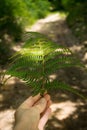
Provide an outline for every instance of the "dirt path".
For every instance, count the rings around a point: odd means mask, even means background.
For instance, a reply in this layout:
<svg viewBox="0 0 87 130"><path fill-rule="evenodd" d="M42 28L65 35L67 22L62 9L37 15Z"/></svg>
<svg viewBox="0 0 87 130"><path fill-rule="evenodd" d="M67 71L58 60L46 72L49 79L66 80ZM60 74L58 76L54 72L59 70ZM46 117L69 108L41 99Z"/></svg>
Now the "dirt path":
<svg viewBox="0 0 87 130"><path fill-rule="evenodd" d="M59 44L65 45L66 47L66 45L71 46L74 44L77 44L77 42L75 38L72 34L67 25L65 20L66 18L65 16L61 16L61 15L57 13L57 14L50 15L44 19L39 20L36 24L31 27L32 28L28 30L31 31L37 31L42 33L50 37L51 39Z"/></svg>
<svg viewBox="0 0 87 130"><path fill-rule="evenodd" d="M53 113L51 118L46 126L46 130L87 130L87 102L78 97L77 96L67 92L61 91L59 89L58 93L55 89L54 91L50 92L53 101L52 108ZM47 17L36 22L37 23L33 25L31 29L27 29L27 31L37 31L42 33L48 36L49 37L54 41L64 46L68 46L72 51L78 55L84 63L86 67L86 63L87 57L86 48L84 48L84 44L81 44L74 36L71 31L68 27L67 25L65 16L61 16L60 14L54 14ZM13 114L15 110L24 99L30 95L31 95L32 91L31 89L25 86L24 85L24 84L17 79L12 79L14 80L9 81L8 86L6 86L5 90L0 92L0 111L1 109L0 116L0 130L12 130L12 123L14 120ZM58 73L57 75L59 79L64 81L71 85L73 87L75 87L85 95L87 95L87 73L85 73L85 71L78 68L72 68L74 67L58 71ZM53 75L54 77L56 76L54 75ZM8 119L9 117L9 121Z"/></svg>

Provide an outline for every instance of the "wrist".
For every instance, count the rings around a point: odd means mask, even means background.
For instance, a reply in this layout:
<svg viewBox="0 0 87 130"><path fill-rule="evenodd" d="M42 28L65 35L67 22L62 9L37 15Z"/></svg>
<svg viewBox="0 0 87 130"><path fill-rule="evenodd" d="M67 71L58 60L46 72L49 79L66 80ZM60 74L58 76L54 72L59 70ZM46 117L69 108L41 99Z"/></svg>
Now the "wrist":
<svg viewBox="0 0 87 130"><path fill-rule="evenodd" d="M44 130L42 129L35 128L35 125L34 127L32 123L32 125L28 125L24 123L20 124L22 123L20 123L16 124L13 128L13 130Z"/></svg>

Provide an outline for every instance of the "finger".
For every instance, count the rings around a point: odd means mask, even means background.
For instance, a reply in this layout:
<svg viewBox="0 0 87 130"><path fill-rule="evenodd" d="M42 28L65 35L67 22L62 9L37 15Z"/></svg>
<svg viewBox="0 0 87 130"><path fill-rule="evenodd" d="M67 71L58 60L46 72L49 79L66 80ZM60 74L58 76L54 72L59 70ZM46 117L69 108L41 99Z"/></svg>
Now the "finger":
<svg viewBox="0 0 87 130"><path fill-rule="evenodd" d="M52 101L50 99L47 103L47 104L46 108L50 107L52 103Z"/></svg>
<svg viewBox="0 0 87 130"><path fill-rule="evenodd" d="M39 112L40 113L41 113L45 110L47 103L46 99L45 98L41 98L34 106Z"/></svg>
<svg viewBox="0 0 87 130"><path fill-rule="evenodd" d="M25 108L26 109L33 106L35 102L39 100L41 97L39 93L38 95L37 95L33 97L32 96L26 99L20 106L21 108Z"/></svg>
<svg viewBox="0 0 87 130"><path fill-rule="evenodd" d="M35 104L41 97L40 92L39 94L33 97L33 100Z"/></svg>
<svg viewBox="0 0 87 130"><path fill-rule="evenodd" d="M48 108L42 117L39 122L39 129L42 129L45 125L49 118L51 114L51 108Z"/></svg>
<svg viewBox="0 0 87 130"><path fill-rule="evenodd" d="M50 100L50 95L46 94L45 96L44 94L44 98L48 101Z"/></svg>
<svg viewBox="0 0 87 130"><path fill-rule="evenodd" d="M42 114L41 112L41 117L42 117L50 106L51 106L52 102L50 99L47 103L45 110L44 110Z"/></svg>

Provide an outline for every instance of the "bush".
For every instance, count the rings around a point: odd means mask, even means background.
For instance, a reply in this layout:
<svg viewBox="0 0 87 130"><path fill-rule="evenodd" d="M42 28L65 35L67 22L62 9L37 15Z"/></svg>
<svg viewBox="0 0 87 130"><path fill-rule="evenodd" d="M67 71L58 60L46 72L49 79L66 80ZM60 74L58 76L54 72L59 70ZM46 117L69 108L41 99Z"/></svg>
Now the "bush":
<svg viewBox="0 0 87 130"><path fill-rule="evenodd" d="M47 0L37 0L35 1L31 0L27 1L29 0L23 0L26 2L29 13L31 20L32 21L39 18L44 18L42 17L47 16L45 15L49 12L50 4Z"/></svg>
<svg viewBox="0 0 87 130"><path fill-rule="evenodd" d="M31 25L36 19L44 17L47 13L49 9L49 2L45 0L44 1L40 0L33 2L33 0L28 0L30 1L26 0L0 0L0 57L1 59L0 64L6 63L4 62L9 60L7 59L10 57L11 49L11 43L15 41L15 43L21 40L22 33L27 25ZM5 35L6 35L10 38L10 42L9 43L9 39L5 39ZM8 44L8 48L7 46Z"/></svg>
<svg viewBox="0 0 87 130"><path fill-rule="evenodd" d="M62 0L48 0L51 4L51 11L62 10L64 10L64 8L62 4Z"/></svg>
<svg viewBox="0 0 87 130"><path fill-rule="evenodd" d="M69 24L70 26L71 24L71 26L77 22L82 22L86 23L87 9L86 11L87 6L87 2L85 0L81 1L83 0L76 0L78 1L74 0L70 1L71 0L62 0L62 3L65 9L65 10L69 12L69 14L67 18L67 20Z"/></svg>
<svg viewBox="0 0 87 130"><path fill-rule="evenodd" d="M72 30L75 35L76 36L80 39L79 40L83 41L83 39L86 40L87 38L86 39L87 27L87 1L85 0L76 0L78 1L74 0L71 1L67 0L62 0L63 2L63 6L64 4L65 10L67 10L68 11L67 22L69 26L70 26Z"/></svg>

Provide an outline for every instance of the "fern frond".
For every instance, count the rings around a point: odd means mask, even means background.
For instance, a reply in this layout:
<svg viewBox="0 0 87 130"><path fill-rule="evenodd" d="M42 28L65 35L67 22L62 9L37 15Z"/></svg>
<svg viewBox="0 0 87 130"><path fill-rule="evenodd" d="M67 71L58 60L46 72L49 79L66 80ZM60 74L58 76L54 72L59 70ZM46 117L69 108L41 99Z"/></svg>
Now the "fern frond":
<svg viewBox="0 0 87 130"><path fill-rule="evenodd" d="M54 88L55 89L59 89L68 91L79 96L83 99L87 99L86 97L85 97L80 93L79 93L77 89L73 88L65 83L63 82L57 81L59 80L55 80L52 82L48 82L46 85L47 90L50 90ZM52 88L52 86L53 86L53 87Z"/></svg>
<svg viewBox="0 0 87 130"><path fill-rule="evenodd" d="M6 73L7 74L11 74L9 75L17 77L19 78L26 82L26 84L27 84L33 88L34 92L35 93L39 93L39 92L43 94L45 90L49 90L52 86L54 88L58 87L58 88L67 90L77 94L78 95L80 94L73 89L72 89L64 84L62 83L58 83L58 81L49 82L49 75L55 72L61 68L67 67L80 65L72 54L72 53L68 48L64 47L61 46L53 42L49 39L43 35L39 33L34 32L30 32L24 37L26 41L24 45L23 44L23 48L12 57L13 61L10 66Z"/></svg>

